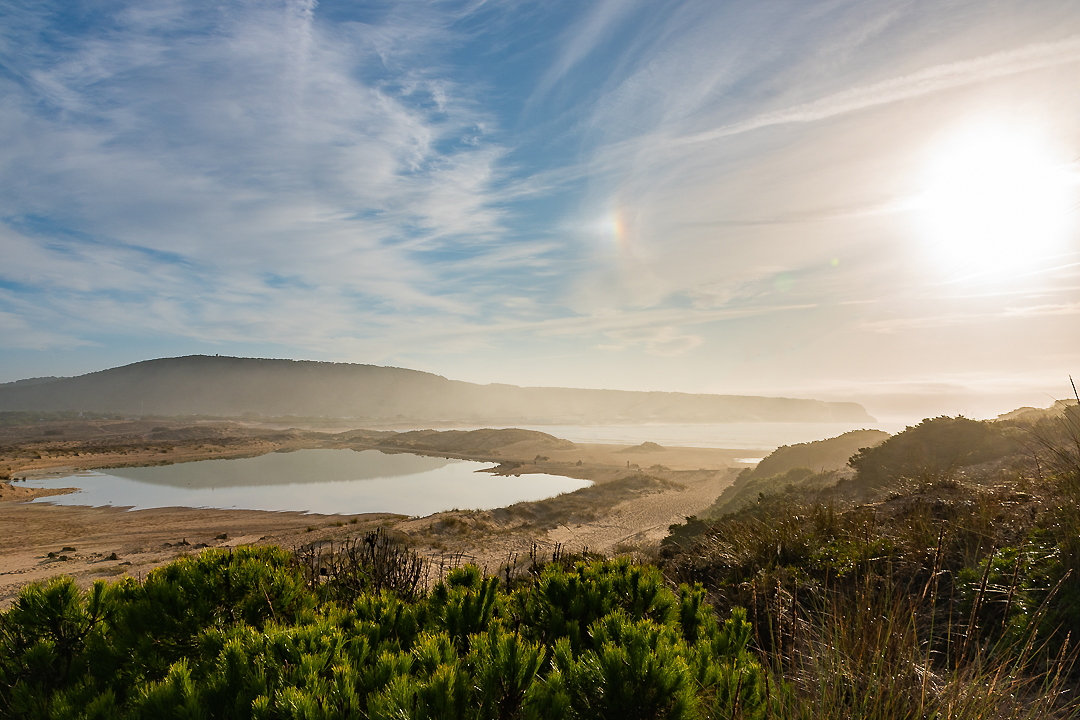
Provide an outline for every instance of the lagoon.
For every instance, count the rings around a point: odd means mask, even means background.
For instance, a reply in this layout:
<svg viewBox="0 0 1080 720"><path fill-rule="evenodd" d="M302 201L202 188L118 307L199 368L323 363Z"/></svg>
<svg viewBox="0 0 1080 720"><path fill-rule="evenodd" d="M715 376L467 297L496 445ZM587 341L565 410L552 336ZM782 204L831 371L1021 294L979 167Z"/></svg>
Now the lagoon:
<svg viewBox="0 0 1080 720"><path fill-rule="evenodd" d="M34 500L62 505L109 506L139 509L167 507L194 507L344 514L381 512L420 516L453 509L492 509L526 501L542 499L592 485L588 481L546 474L500 476L478 471L492 466L488 463L370 450L359 451L314 449L272 453L252 458L204 460L163 466L112 469L27 481L26 486L50 488L79 487L79 492Z"/></svg>

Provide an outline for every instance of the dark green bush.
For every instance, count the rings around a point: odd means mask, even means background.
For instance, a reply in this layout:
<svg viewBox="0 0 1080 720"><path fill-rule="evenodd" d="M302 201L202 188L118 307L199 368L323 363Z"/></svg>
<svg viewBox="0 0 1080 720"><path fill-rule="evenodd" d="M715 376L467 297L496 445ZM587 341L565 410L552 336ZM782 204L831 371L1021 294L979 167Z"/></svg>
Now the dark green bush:
<svg viewBox="0 0 1080 720"><path fill-rule="evenodd" d="M752 629L740 610L718 624L700 586L671 593L657 569L621 561L546 565L534 581L508 591L472 566L454 570L428 592L406 601L390 591L353 591L351 604L321 599L320 588L310 586L299 562L279 548L209 551L153 571L142 584L129 580L80 592L69 578L27 587L13 607L0 616L0 716L26 718L548 718L701 718L762 713L766 689L763 671L747 651Z"/></svg>
<svg viewBox="0 0 1080 720"><path fill-rule="evenodd" d="M1020 435L1002 424L971 420L961 417L942 417L925 420L915 427L910 427L879 445L862 449L850 458L849 465L857 471L859 484L873 488L894 484L903 479L930 482L951 479L958 469L1000 459L1020 450Z"/></svg>

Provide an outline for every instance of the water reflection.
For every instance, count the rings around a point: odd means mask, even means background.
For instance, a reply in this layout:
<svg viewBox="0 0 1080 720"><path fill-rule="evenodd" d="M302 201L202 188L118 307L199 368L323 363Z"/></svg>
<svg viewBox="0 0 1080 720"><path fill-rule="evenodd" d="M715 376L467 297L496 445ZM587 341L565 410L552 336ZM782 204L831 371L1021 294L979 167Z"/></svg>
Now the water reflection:
<svg viewBox="0 0 1080 720"><path fill-rule="evenodd" d="M209 460L165 466L118 469L26 482L34 487L80 487L78 493L35 500L65 505L113 506L140 509L175 506L349 514L367 512L388 512L419 516L450 509L492 509L522 501L542 499L588 486L590 482L546 474L529 474L518 477L495 476L477 471L491 464L404 454L386 454L373 450L301 450L288 453L273 453L254 458Z"/></svg>
<svg viewBox="0 0 1080 720"><path fill-rule="evenodd" d="M216 488L366 480L422 474L467 461L402 453L389 454L376 450L298 450L289 452L276 452L251 458L217 459L162 466L108 469L106 474L139 482L183 488ZM471 462L472 469L491 466Z"/></svg>

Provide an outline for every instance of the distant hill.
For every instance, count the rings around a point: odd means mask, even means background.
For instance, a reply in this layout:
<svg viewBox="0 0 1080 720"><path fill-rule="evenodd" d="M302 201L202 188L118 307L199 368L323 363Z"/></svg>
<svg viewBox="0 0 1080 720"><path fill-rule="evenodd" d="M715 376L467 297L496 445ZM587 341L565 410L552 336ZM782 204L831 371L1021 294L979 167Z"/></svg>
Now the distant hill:
<svg viewBox="0 0 1080 720"><path fill-rule="evenodd" d="M46 383L61 379L66 379L53 376L46 377L40 377L24 379L8 383L0 383L0 388L9 387L34 385Z"/></svg>
<svg viewBox="0 0 1080 720"><path fill-rule="evenodd" d="M199 415L238 417L248 414L267 416L332 417L378 422L390 421L543 424L632 423L649 422L874 422L861 405L802 399L676 393L480 385L413 370L368 365L208 356L192 356L146 361L76 377L0 385L0 411L72 411L171 416Z"/></svg>
<svg viewBox="0 0 1080 720"><path fill-rule="evenodd" d="M1012 411L997 416L997 421L1013 421L1021 423L1032 424L1051 418L1062 417L1068 407L1076 406L1078 401L1071 399L1057 400L1047 408L1022 407Z"/></svg>

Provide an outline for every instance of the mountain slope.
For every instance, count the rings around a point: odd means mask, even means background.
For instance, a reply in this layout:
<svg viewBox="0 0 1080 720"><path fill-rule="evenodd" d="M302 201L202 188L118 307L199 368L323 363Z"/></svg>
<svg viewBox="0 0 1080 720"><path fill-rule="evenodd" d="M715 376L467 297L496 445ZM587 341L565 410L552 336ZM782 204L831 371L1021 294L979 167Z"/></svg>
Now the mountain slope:
<svg viewBox="0 0 1080 720"><path fill-rule="evenodd" d="M87 411L145 415L207 415L235 417L243 414L313 416L391 420L542 423L727 422L779 421L788 422L873 422L873 418L857 403L831 403L814 400L742 396L482 385L450 380L433 374L400 368L322 362L202 356L150 360L81 376L31 384L15 382L0 386L0 411Z"/></svg>

